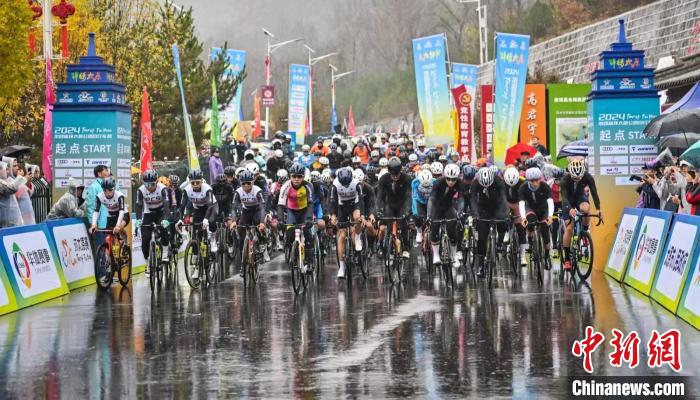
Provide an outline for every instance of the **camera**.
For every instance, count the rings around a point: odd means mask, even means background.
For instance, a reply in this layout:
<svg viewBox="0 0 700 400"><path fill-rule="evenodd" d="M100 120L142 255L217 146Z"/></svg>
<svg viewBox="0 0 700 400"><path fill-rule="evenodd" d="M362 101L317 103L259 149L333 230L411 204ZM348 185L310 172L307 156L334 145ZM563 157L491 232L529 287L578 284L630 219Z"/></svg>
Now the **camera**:
<svg viewBox="0 0 700 400"><path fill-rule="evenodd" d="M631 175L629 178L630 181L634 181L641 182L643 181L643 178L641 176L637 175Z"/></svg>

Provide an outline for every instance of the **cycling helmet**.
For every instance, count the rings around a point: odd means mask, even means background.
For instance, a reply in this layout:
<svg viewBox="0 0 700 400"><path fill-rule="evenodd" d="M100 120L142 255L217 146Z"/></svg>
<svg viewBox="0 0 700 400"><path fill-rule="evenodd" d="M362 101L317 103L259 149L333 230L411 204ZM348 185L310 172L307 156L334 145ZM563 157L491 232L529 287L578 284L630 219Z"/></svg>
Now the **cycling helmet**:
<svg viewBox="0 0 700 400"><path fill-rule="evenodd" d="M277 171L276 176L276 177L278 181L283 182L287 180L289 178L288 173L285 169L281 169Z"/></svg>
<svg viewBox="0 0 700 400"><path fill-rule="evenodd" d="M433 178L430 172L431 171L423 170L422 170L417 173L417 178L421 185L426 182L429 182L432 187Z"/></svg>
<svg viewBox="0 0 700 400"><path fill-rule="evenodd" d="M116 183L115 179L111 177L107 177L102 181L101 186L103 190L115 190L116 184Z"/></svg>
<svg viewBox="0 0 700 400"><path fill-rule="evenodd" d="M337 179L340 184L344 186L347 186L352 182L353 178L353 171L349 168L342 168L337 171Z"/></svg>
<svg viewBox="0 0 700 400"><path fill-rule="evenodd" d="M329 164L329 159L326 157L320 157L318 161L319 161L320 164L324 166L328 166Z"/></svg>
<svg viewBox="0 0 700 400"><path fill-rule="evenodd" d="M426 163L421 165L421 170L426 171L430 171L430 166L431 168L430 164Z"/></svg>
<svg viewBox="0 0 700 400"><path fill-rule="evenodd" d="M442 175L443 171L443 165L439 162L435 161L437 162L433 162L430 166L430 170L431 172L434 176L438 176Z"/></svg>
<svg viewBox="0 0 700 400"><path fill-rule="evenodd" d="M227 182L226 175L224 174L219 174L215 177L217 183L223 183Z"/></svg>
<svg viewBox="0 0 700 400"><path fill-rule="evenodd" d="M418 156L414 153L413 153L408 156L408 160L411 162L417 162L418 160Z"/></svg>
<svg viewBox="0 0 700 400"><path fill-rule="evenodd" d="M333 176L331 171L329 169L322 171L321 176L322 182L327 185L331 184L333 180Z"/></svg>
<svg viewBox="0 0 700 400"><path fill-rule="evenodd" d="M417 147L424 147L426 145L424 140L420 139L419 141L418 139L416 143Z"/></svg>
<svg viewBox="0 0 700 400"><path fill-rule="evenodd" d="M361 168L356 168L353 172L353 178L360 182L364 181L365 177L365 175Z"/></svg>
<svg viewBox="0 0 700 400"><path fill-rule="evenodd" d="M438 161L441 162L446 162L447 160L447 156L443 154L442 154L438 157Z"/></svg>
<svg viewBox="0 0 700 400"><path fill-rule="evenodd" d="M396 139L392 137L390 138L389 139L389 143L390 147L392 145L396 145L397 143Z"/></svg>
<svg viewBox="0 0 700 400"><path fill-rule="evenodd" d="M148 170L144 172L143 177L143 182L146 183L156 183L158 179L158 174L156 171L152 170Z"/></svg>
<svg viewBox="0 0 700 400"><path fill-rule="evenodd" d="M254 174L250 171L246 169L247 170L242 171L239 177L240 181L243 182L251 182L251 184L254 180Z"/></svg>
<svg viewBox="0 0 700 400"><path fill-rule="evenodd" d="M388 162L388 170L392 175L396 175L400 174L402 167L400 159L397 157L391 157L391 158Z"/></svg>
<svg viewBox="0 0 700 400"><path fill-rule="evenodd" d="M299 163L294 163L289 170L289 174L293 176L294 175L305 175L305 169L303 165Z"/></svg>
<svg viewBox="0 0 700 400"><path fill-rule="evenodd" d="M254 157L255 156L255 152L253 150L249 149L244 152L244 158L248 159L248 156Z"/></svg>
<svg viewBox="0 0 700 400"><path fill-rule="evenodd" d="M188 176L188 177L190 181L197 180L202 180L203 178L203 174L201 170L199 169L195 169L191 171L190 172Z"/></svg>
<svg viewBox="0 0 700 400"><path fill-rule="evenodd" d="M246 170L244 167L237 167L235 171L235 175L238 177L240 177L241 173Z"/></svg>
<svg viewBox="0 0 700 400"><path fill-rule="evenodd" d="M358 156L356 156L352 158L352 163L354 164L361 163L361 158Z"/></svg>
<svg viewBox="0 0 700 400"><path fill-rule="evenodd" d="M372 147L373 149L379 151L377 150L381 149L381 145L378 143L376 143L372 145Z"/></svg>
<svg viewBox="0 0 700 400"><path fill-rule="evenodd" d="M273 139L271 143L274 149L274 146L278 144L280 145L282 144L281 140L277 139Z"/></svg>
<svg viewBox="0 0 700 400"><path fill-rule="evenodd" d="M336 151L338 147L339 146L335 143L331 143L329 146L329 149L332 151Z"/></svg>
<svg viewBox="0 0 700 400"><path fill-rule="evenodd" d="M449 179L456 179L459 177L460 171L459 167L455 164L448 164L444 169L444 176Z"/></svg>
<svg viewBox="0 0 700 400"><path fill-rule="evenodd" d="M274 156L278 158L282 158L284 155L283 151L279 149L278 149L274 151Z"/></svg>
<svg viewBox="0 0 700 400"><path fill-rule="evenodd" d="M367 175L369 175L376 174L377 170L377 168L376 167L372 165L368 165L365 170L366 170Z"/></svg>
<svg viewBox="0 0 700 400"><path fill-rule="evenodd" d="M387 167L388 165L388 159L383 157L379 161L379 166L382 167Z"/></svg>
<svg viewBox="0 0 700 400"><path fill-rule="evenodd" d="M536 167L534 167L526 170L525 176L527 181L535 180L539 180L541 179L543 175L540 169Z"/></svg>
<svg viewBox="0 0 700 400"><path fill-rule="evenodd" d="M373 150L370 155L372 156L370 157L379 157L380 155L379 151L377 150Z"/></svg>
<svg viewBox="0 0 700 400"><path fill-rule="evenodd" d="M574 160L569 163L568 167L568 171L570 175L574 178L579 178L583 176L585 174L586 170L585 162L582 160Z"/></svg>
<svg viewBox="0 0 700 400"><path fill-rule="evenodd" d="M347 149L345 149L343 153L343 155L346 159L350 159L352 157L352 153L351 150Z"/></svg>
<svg viewBox="0 0 700 400"><path fill-rule="evenodd" d="M256 163L247 163L245 167L246 169L255 175L258 174L260 169L258 164Z"/></svg>
<svg viewBox="0 0 700 400"><path fill-rule="evenodd" d="M302 151L305 152L311 151L310 150L310 146L308 145L303 145L302 147Z"/></svg>
<svg viewBox="0 0 700 400"><path fill-rule="evenodd" d="M484 187L488 187L492 185L494 181L495 175L494 171L490 168L486 167L486 168L480 168L477 174L479 183Z"/></svg>
<svg viewBox="0 0 700 400"><path fill-rule="evenodd" d="M174 174L168 177L169 180L172 185L175 186L179 185L180 181L180 179L178 175L174 175Z"/></svg>
<svg viewBox="0 0 700 400"><path fill-rule="evenodd" d="M525 165L526 168L539 168L540 164L538 159L533 158L529 158L531 159L526 160L524 165Z"/></svg>
<svg viewBox="0 0 700 400"><path fill-rule="evenodd" d="M469 165L466 165L462 167L462 171L463 179L468 180L474 179L476 175L477 171L473 166Z"/></svg>
<svg viewBox="0 0 700 400"><path fill-rule="evenodd" d="M511 187L515 186L518 182L520 177L519 172L515 167L510 167L505 170L505 171L503 175L504 180L507 185Z"/></svg>
<svg viewBox="0 0 700 400"><path fill-rule="evenodd" d="M228 166L224 168L224 174L229 177L232 177L236 175L236 168L233 166Z"/></svg>
<svg viewBox="0 0 700 400"><path fill-rule="evenodd" d="M494 177L499 173L499 169L497 165L494 164L488 167L491 170Z"/></svg>
<svg viewBox="0 0 700 400"><path fill-rule="evenodd" d="M318 171L312 171L310 174L310 178L311 182L317 182L321 180L321 173Z"/></svg>

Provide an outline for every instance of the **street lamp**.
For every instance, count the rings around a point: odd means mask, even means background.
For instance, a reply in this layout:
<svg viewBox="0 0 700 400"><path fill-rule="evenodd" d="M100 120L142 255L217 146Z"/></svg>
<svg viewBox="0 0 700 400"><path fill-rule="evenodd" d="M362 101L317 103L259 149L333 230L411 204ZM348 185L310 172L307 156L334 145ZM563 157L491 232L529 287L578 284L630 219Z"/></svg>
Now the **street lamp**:
<svg viewBox="0 0 700 400"><path fill-rule="evenodd" d="M482 5L481 0L457 0L457 2L465 4L466 3L477 3L477 11L478 21L479 35L480 57L480 64L483 64L488 61L488 50L486 44L487 33L486 12L486 5Z"/></svg>
<svg viewBox="0 0 700 400"><path fill-rule="evenodd" d="M280 48L286 45L305 40L302 38L298 38L277 43L273 44L272 45L271 41L275 36L271 32L264 28L262 30L266 37L267 41L267 53L265 61L265 71L266 85L270 86L271 72L271 53ZM265 107L265 136L266 140L269 140L269 107Z"/></svg>
<svg viewBox="0 0 700 400"><path fill-rule="evenodd" d="M313 91L313 65L324 59L331 57L338 54L337 52L330 53L322 56L312 58L312 53L316 52L309 46L305 44L304 46L308 51L308 63L310 71L309 99L309 135L313 135L313 107L312 109L313 101L312 93Z"/></svg>
<svg viewBox="0 0 700 400"><path fill-rule="evenodd" d="M331 85L332 107L332 114L336 109L335 85L336 81L355 72L353 70L338 74L336 73L338 69L330 63L329 65L331 72ZM330 130L333 131L335 127L333 125Z"/></svg>

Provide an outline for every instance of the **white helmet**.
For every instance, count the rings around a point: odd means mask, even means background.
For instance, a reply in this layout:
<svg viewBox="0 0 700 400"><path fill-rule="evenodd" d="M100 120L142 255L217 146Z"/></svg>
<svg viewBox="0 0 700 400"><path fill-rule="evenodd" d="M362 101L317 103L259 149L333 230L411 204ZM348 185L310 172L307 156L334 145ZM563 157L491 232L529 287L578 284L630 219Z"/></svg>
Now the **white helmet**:
<svg viewBox="0 0 700 400"><path fill-rule="evenodd" d="M370 157L379 157L380 155L379 151L377 150L373 150L370 155L372 156Z"/></svg>
<svg viewBox="0 0 700 400"><path fill-rule="evenodd" d="M352 163L361 163L361 158L358 156L356 156L352 158Z"/></svg>
<svg viewBox="0 0 700 400"><path fill-rule="evenodd" d="M526 180L530 181L533 180L539 180L541 179L543 175L541 170L540 169L536 167L532 167L532 168L527 169L525 174Z"/></svg>
<svg viewBox="0 0 700 400"><path fill-rule="evenodd" d="M430 166L430 169L433 175L437 176L442 175L443 171L443 165L439 162L435 161L437 162L433 162Z"/></svg>
<svg viewBox="0 0 700 400"><path fill-rule="evenodd" d="M310 172L310 178L311 182L316 182L320 180L321 178L321 173L318 171L315 170Z"/></svg>
<svg viewBox="0 0 700 400"><path fill-rule="evenodd" d="M572 177L577 178L581 177L585 174L586 170L585 162L582 160L574 160L569 163L568 168L567 168L569 173Z"/></svg>
<svg viewBox="0 0 700 400"><path fill-rule="evenodd" d="M284 180L288 179L288 173L285 169L281 169L277 171L276 177L279 179L284 179Z"/></svg>
<svg viewBox="0 0 700 400"><path fill-rule="evenodd" d="M374 143L376 144L373 144L372 148L376 150L377 150L381 149L381 145L378 143Z"/></svg>
<svg viewBox="0 0 700 400"><path fill-rule="evenodd" d="M251 163L246 164L245 168L249 171L255 175L258 174L260 169L258 164L254 162L249 162Z"/></svg>
<svg viewBox="0 0 700 400"><path fill-rule="evenodd" d="M453 179L457 179L459 176L460 172L460 168L455 164L448 164L444 169L444 175L446 178Z"/></svg>
<svg viewBox="0 0 700 400"><path fill-rule="evenodd" d="M387 167L388 165L388 159L384 157L379 160L379 166L382 167Z"/></svg>
<svg viewBox="0 0 700 400"><path fill-rule="evenodd" d="M413 153L408 156L408 160L411 162L416 162L418 160L418 156L414 153Z"/></svg>
<svg viewBox="0 0 700 400"><path fill-rule="evenodd" d="M497 174L498 174L499 170L498 166L494 164L488 167L491 171L493 173L494 179Z"/></svg>
<svg viewBox="0 0 700 400"><path fill-rule="evenodd" d="M329 161L327 157L322 157L324 156L320 157L318 161L319 161L320 164L325 166L329 165Z"/></svg>
<svg viewBox="0 0 700 400"><path fill-rule="evenodd" d="M430 182L432 186L433 178L433 177L430 171L426 170L422 170L417 173L417 177L418 181L422 184L425 182Z"/></svg>
<svg viewBox="0 0 700 400"><path fill-rule="evenodd" d="M391 137L389 139L389 144L391 145L395 145L397 142L395 138Z"/></svg>
<svg viewBox="0 0 700 400"><path fill-rule="evenodd" d="M310 151L310 146L308 145L303 145L302 147L302 151Z"/></svg>
<svg viewBox="0 0 700 400"><path fill-rule="evenodd" d="M518 182L520 177L519 172L515 167L510 167L505 170L503 177L506 184L511 187L515 186Z"/></svg>
<svg viewBox="0 0 700 400"><path fill-rule="evenodd" d="M251 155L255 156L255 152L253 150L249 149L244 152L244 157L250 155Z"/></svg>
<svg viewBox="0 0 700 400"><path fill-rule="evenodd" d="M235 176L237 177L247 168L242 167L238 167L235 171Z"/></svg>
<svg viewBox="0 0 700 400"><path fill-rule="evenodd" d="M477 176L478 182L484 187L488 187L492 185L494 181L495 175L494 171L490 168L489 167L485 167L478 170Z"/></svg>
<svg viewBox="0 0 700 400"><path fill-rule="evenodd" d="M305 168L304 180L308 182L309 182L311 177L311 173L309 168Z"/></svg>
<svg viewBox="0 0 700 400"><path fill-rule="evenodd" d="M364 181L365 177L365 175L362 169L358 168L355 168L353 172L353 178L360 182Z"/></svg>
<svg viewBox="0 0 700 400"><path fill-rule="evenodd" d="M321 174L321 178L324 184L328 184L332 183L333 179L332 173L330 169L325 169Z"/></svg>
<svg viewBox="0 0 700 400"><path fill-rule="evenodd" d="M284 155L283 151L279 149L278 149L274 151L274 156L278 158L282 158Z"/></svg>
<svg viewBox="0 0 700 400"><path fill-rule="evenodd" d="M421 165L421 170L424 171L430 171L430 164L426 163Z"/></svg>
<svg viewBox="0 0 700 400"><path fill-rule="evenodd" d="M416 142L417 147L422 147L426 145L424 140L420 139Z"/></svg>

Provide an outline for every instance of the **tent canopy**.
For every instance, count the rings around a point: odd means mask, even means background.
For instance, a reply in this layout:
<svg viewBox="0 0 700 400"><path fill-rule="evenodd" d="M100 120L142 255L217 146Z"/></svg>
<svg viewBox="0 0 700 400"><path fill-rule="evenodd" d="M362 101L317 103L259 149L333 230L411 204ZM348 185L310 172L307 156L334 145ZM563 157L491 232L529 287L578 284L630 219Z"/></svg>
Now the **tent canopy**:
<svg viewBox="0 0 700 400"><path fill-rule="evenodd" d="M700 82L697 82L679 101L672 106L665 110L663 113L667 114L677 110L684 110L695 109L700 108Z"/></svg>

